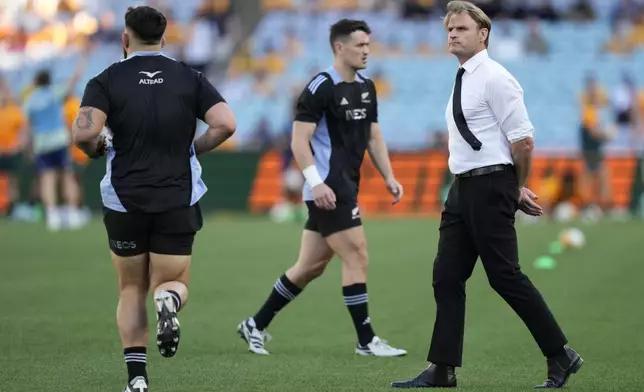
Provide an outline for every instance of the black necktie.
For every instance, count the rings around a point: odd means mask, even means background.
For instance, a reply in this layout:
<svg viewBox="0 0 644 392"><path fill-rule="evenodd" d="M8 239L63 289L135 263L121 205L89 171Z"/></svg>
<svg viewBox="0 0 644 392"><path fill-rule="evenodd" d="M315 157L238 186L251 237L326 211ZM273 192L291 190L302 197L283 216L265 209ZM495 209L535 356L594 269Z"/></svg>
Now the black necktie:
<svg viewBox="0 0 644 392"><path fill-rule="evenodd" d="M453 102L452 106L454 120L461 135L464 139L475 151L480 151L482 144L474 135L470 130L465 119L462 108L461 97L462 77L465 71L465 68L459 68L456 79L453 95Z"/></svg>

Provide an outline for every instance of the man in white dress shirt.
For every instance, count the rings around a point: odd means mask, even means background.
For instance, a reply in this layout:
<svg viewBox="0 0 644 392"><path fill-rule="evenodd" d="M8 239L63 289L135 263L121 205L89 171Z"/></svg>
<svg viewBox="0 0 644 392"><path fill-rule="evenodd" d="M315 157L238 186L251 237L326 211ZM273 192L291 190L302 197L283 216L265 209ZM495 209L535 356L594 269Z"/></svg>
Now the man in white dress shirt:
<svg viewBox="0 0 644 392"><path fill-rule="evenodd" d="M447 7L448 13L444 20L450 52L458 58L460 64L452 96L447 106L446 117L449 133L449 167L456 179L451 188L441 216L438 250L433 269L433 285L437 311L431 344L427 360L431 363L417 378L393 383L394 388L456 387L455 368L462 366L462 358L466 295L465 285L480 255L491 286L512 308L525 323L547 360L548 379L536 388L561 388L583 363L582 358L567 345L567 340L540 293L520 270L516 232L514 227L515 213L519 209L530 215L542 215L542 208L532 200L537 198L525 185L529 172L534 144L533 131L523 100L523 91L515 78L501 65L488 57L487 48L492 21L482 10L466 1L451 1Z"/></svg>

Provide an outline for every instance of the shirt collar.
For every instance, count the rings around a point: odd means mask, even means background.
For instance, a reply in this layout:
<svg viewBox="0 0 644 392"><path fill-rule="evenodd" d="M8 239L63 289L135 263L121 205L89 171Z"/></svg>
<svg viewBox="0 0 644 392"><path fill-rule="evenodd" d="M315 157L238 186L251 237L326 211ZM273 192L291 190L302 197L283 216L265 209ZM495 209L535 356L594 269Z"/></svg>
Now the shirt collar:
<svg viewBox="0 0 644 392"><path fill-rule="evenodd" d="M471 58L462 65L462 69L463 67L469 74L473 73L475 69L487 59L490 57L486 48Z"/></svg>
<svg viewBox="0 0 644 392"><path fill-rule="evenodd" d="M128 58L132 57L141 56L155 56L164 54L160 51L136 51L138 52L134 52L129 55Z"/></svg>
<svg viewBox="0 0 644 392"><path fill-rule="evenodd" d="M338 84L344 81L340 74L335 68L333 64L327 71L332 77L334 84ZM362 83L363 81L358 75L357 71L355 77L355 82Z"/></svg>

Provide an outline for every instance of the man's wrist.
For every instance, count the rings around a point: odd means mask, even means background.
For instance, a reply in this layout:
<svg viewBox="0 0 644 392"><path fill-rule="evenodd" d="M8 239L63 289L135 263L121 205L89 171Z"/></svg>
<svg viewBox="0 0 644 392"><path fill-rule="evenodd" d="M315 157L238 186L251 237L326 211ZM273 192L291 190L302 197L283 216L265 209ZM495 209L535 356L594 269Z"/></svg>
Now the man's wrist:
<svg viewBox="0 0 644 392"><path fill-rule="evenodd" d="M323 181L320 176L315 166L316 165L311 165L309 166L303 170L303 174L306 180L312 188L323 183Z"/></svg>

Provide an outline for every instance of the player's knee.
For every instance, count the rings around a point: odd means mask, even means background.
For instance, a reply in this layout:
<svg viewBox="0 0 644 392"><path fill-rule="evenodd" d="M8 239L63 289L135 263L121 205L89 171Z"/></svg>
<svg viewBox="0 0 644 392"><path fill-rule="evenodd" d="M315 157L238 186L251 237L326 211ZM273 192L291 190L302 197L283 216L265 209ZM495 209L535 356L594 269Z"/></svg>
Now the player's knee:
<svg viewBox="0 0 644 392"><path fill-rule="evenodd" d="M491 287L495 291L500 294L504 293L509 288L516 287L517 283L528 280L526 276L518 269L511 269L513 270L501 271L494 273L488 275L488 281Z"/></svg>
<svg viewBox="0 0 644 392"><path fill-rule="evenodd" d="M366 246L364 243L364 246L356 245L350 254L346 257L345 262L348 268L352 269L359 270L366 273L368 266L369 262L369 258Z"/></svg>
<svg viewBox="0 0 644 392"><path fill-rule="evenodd" d="M119 291L119 295L121 299L130 300L145 300L149 289L149 284L131 283L127 283L123 285L122 283Z"/></svg>
<svg viewBox="0 0 644 392"><path fill-rule="evenodd" d="M327 266L330 260L331 259L325 259L317 262L311 265L310 266L307 272L307 277L308 277L310 281L320 276L324 273Z"/></svg>

